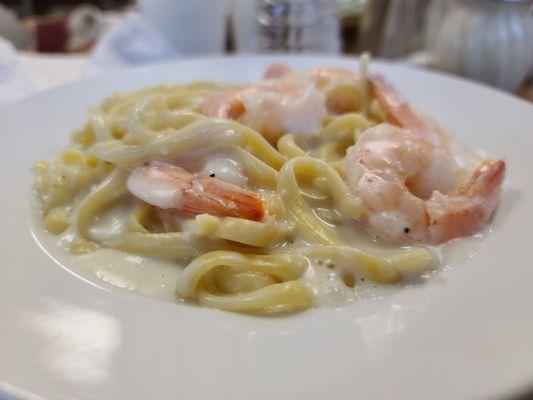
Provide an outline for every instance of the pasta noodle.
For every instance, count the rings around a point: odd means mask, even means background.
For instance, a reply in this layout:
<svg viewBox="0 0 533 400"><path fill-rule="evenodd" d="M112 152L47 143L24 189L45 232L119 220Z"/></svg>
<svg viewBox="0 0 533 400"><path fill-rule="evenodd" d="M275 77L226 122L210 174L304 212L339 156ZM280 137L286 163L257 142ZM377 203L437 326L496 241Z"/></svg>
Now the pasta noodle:
<svg viewBox="0 0 533 400"><path fill-rule="evenodd" d="M116 94L91 111L88 124L74 134L73 145L54 161L36 163L36 192L41 201L45 230L60 237L72 253L94 252L106 248L148 257L171 259L181 271L176 290L177 297L202 305L231 311L261 314L284 313L302 310L314 305L315 291L307 271L326 267L320 265L321 260L333 260L338 269L353 275L354 279L367 278L380 283L398 282L406 273L422 270L432 263L430 253L424 247L398 248L386 255L358 244L356 234L353 238L345 232L363 230L357 221L366 212L363 203L348 187L341 165L348 147L357 142L360 133L384 119L383 112L370 94L365 59L361 62L360 80L339 83L328 88L326 96L331 105L347 111L327 115L316 135L308 140L290 131L284 133L274 146L254 128L238 121L208 117L199 112L206 99L228 90L231 86L204 82L178 86L162 86L131 93ZM128 182L134 171L157 160L177 165L200 176L207 165L224 165L217 174L223 173L240 180L265 203L265 218L257 220L206 212L195 216L181 214L143 201L133 195ZM114 221L112 230L100 228L107 219Z"/></svg>
<svg viewBox="0 0 533 400"><path fill-rule="evenodd" d="M228 310L267 313L285 313L309 307L312 302L312 296L308 287L302 283L294 281L304 273L307 266L306 260L302 257L289 254L269 255L244 255L236 252L220 251L213 251L205 254L197 258L185 268L181 280L178 284L178 293L184 297L196 300L201 304ZM222 266L230 269L222 272L227 275L224 280L229 287L223 293L216 284L216 276L212 273ZM242 271L255 273L266 278L258 283L257 275L251 279L253 288L248 282L243 282L248 276L243 277ZM243 291L241 286L248 286L243 289L252 289Z"/></svg>

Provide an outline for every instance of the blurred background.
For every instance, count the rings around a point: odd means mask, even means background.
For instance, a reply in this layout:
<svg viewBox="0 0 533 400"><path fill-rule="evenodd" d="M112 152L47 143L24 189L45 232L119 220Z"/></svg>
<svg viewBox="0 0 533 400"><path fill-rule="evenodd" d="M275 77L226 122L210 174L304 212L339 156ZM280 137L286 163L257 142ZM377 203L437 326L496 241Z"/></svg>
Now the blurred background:
<svg viewBox="0 0 533 400"><path fill-rule="evenodd" d="M533 0L137 0L99 0L87 1L65 0L0 0L0 105L51 87L103 71L129 68L197 56L219 54L280 53L321 53L354 55L366 51L377 57L422 68L436 69L477 80L533 101Z"/></svg>

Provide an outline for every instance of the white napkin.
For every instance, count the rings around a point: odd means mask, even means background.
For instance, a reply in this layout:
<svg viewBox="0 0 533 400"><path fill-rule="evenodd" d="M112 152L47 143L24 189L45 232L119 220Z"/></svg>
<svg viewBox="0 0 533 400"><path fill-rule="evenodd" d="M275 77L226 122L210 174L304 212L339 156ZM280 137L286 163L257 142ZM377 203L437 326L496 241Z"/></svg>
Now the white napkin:
<svg viewBox="0 0 533 400"><path fill-rule="evenodd" d="M173 46L148 22L140 15L134 12L130 12L113 24L103 35L98 42L89 61L88 73L93 73L108 70L113 70L138 66L154 63L166 61L177 58L179 54Z"/></svg>

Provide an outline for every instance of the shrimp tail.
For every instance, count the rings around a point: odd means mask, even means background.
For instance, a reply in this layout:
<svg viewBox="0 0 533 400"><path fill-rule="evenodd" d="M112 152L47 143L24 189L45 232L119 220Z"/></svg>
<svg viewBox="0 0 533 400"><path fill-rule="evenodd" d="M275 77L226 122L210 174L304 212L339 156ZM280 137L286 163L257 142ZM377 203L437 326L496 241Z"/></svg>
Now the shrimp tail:
<svg viewBox="0 0 533 400"><path fill-rule="evenodd" d="M389 121L394 125L411 129L418 129L425 126L425 124L418 115L414 113L405 99L400 94L392 84L381 75L377 74L373 74L369 78L370 87L373 94L377 99Z"/></svg>
<svg viewBox="0 0 533 400"><path fill-rule="evenodd" d="M427 207L432 243L440 243L458 237L471 235L483 229L491 219L497 207L502 184L505 176L506 165L504 160L486 160L477 168L466 182L460 187L455 195L446 197L435 192L429 201Z"/></svg>
<svg viewBox="0 0 533 400"><path fill-rule="evenodd" d="M257 194L249 190L243 189L237 186L217 180L217 179L206 178L204 179L198 179L192 187L188 191L188 195L183 197L184 201L179 212L185 214L196 215L204 213L219 216L228 216L247 219L257 221L263 221L265 213L265 204Z"/></svg>
<svg viewBox="0 0 533 400"><path fill-rule="evenodd" d="M131 174L127 184L131 193L141 200L160 208L165 209L177 214L193 216L205 213L218 216L229 216L259 221L263 220L265 213L265 204L257 193L223 181L215 178L199 178L180 167L159 161L153 161L137 168Z"/></svg>
<svg viewBox="0 0 533 400"><path fill-rule="evenodd" d="M448 141L447 136L442 129L432 122L421 117L408 103L396 89L393 85L382 76L377 74L374 74L369 77L369 82L372 93L380 105L388 121L395 126L402 127L410 130L417 135L435 145L439 146Z"/></svg>
<svg viewBox="0 0 533 400"><path fill-rule="evenodd" d="M485 198L495 197L497 198L505 176L506 164L504 160L492 161L494 160L485 160L473 173L467 181L459 188L458 193L467 195L468 197L479 196Z"/></svg>

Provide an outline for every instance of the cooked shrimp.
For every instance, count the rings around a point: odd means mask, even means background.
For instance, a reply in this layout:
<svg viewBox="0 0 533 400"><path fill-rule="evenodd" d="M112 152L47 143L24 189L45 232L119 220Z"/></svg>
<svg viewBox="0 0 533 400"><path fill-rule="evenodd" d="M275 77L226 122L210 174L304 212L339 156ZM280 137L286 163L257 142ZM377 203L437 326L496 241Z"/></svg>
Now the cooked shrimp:
<svg viewBox="0 0 533 400"><path fill-rule="evenodd" d="M283 77L291 73L292 69L288 66L285 64L271 64L267 69L263 75L264 80L265 79L278 79Z"/></svg>
<svg viewBox="0 0 533 400"><path fill-rule="evenodd" d="M348 149L345 163L345 167L351 190L361 198L367 209L367 221L369 226L377 235L387 239L404 242L442 243L454 238L474 234L486 226L495 211L505 172L505 162L489 160L484 161L467 181L455 190L455 164L447 149L436 145L410 130L403 129L389 124L381 124L362 133L357 143Z"/></svg>
<svg viewBox="0 0 533 400"><path fill-rule="evenodd" d="M397 90L381 75L374 74L369 77L369 82L372 93L381 106L389 122L394 125L408 129L424 138L434 144L439 145L447 141L446 134L439 128L435 125L419 116L409 105Z"/></svg>
<svg viewBox="0 0 533 400"><path fill-rule="evenodd" d="M240 119L242 123L257 130L268 140L274 143L284 133L288 131L298 134L306 134L318 131L327 113L323 93L316 89L312 83L301 78L288 80L276 79L266 80L257 85L233 89L208 101L201 111L208 116L222 118Z"/></svg>
<svg viewBox="0 0 533 400"><path fill-rule="evenodd" d="M248 93L253 93L257 90L253 85L249 85L230 89L208 100L203 106L201 111L205 115L210 117L232 119L238 119L245 111L244 105L242 101L243 96Z"/></svg>
<svg viewBox="0 0 533 400"><path fill-rule="evenodd" d="M277 79L284 78L291 75L294 77L295 75L304 76L308 79L314 81L314 82L318 88L323 88L332 83L336 83L341 81L346 82L358 82L359 80L358 76L346 69L333 67L319 67L307 72L306 71L300 72L296 72L288 66L284 64L273 64L268 67L263 76L264 79Z"/></svg>
<svg viewBox="0 0 533 400"><path fill-rule="evenodd" d="M265 210L265 205L259 196L253 192L215 178L200 178L177 166L158 161L148 163L135 169L130 176L127 183L129 191L138 198L157 207L188 216L198 215L203 213L219 216L229 216L259 221L263 219Z"/></svg>
<svg viewBox="0 0 533 400"><path fill-rule="evenodd" d="M355 74L348 70L342 68L328 67L321 67L313 70L312 72L312 76L317 86L322 89L332 84L343 82L348 82L355 83L359 82L359 77Z"/></svg>
<svg viewBox="0 0 533 400"><path fill-rule="evenodd" d="M285 65L274 64L265 71L264 80L255 85L249 85L231 89L208 100L202 108L202 113L207 116L220 118L239 119L246 125L258 130L268 141L275 142L284 133L289 132L297 134L313 134L319 131L322 122L328 112L328 106L337 102L327 101L325 93L328 84L342 81L351 82L356 82L358 77L346 70L335 68L318 68L310 72L295 72Z"/></svg>

